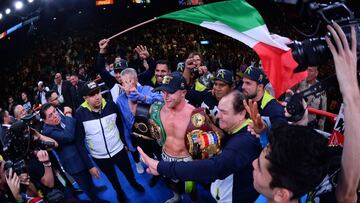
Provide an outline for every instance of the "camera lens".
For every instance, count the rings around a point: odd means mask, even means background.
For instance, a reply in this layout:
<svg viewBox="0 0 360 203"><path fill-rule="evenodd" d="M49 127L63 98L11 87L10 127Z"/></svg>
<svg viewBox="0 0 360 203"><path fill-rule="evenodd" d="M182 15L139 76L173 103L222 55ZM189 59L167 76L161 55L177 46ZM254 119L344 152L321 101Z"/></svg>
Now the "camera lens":
<svg viewBox="0 0 360 203"><path fill-rule="evenodd" d="M298 72L305 71L308 66L317 66L326 63L329 58L330 60L332 56L324 37L317 38L310 38L303 41L295 41L288 45L292 50L292 54L294 59L299 65L293 72ZM360 53L359 48L360 50L360 26L356 23L355 27L357 39L357 52L358 58ZM349 47L351 44L351 32L350 25L345 25L341 27L343 28L345 34L348 41ZM332 38L333 44L335 43Z"/></svg>

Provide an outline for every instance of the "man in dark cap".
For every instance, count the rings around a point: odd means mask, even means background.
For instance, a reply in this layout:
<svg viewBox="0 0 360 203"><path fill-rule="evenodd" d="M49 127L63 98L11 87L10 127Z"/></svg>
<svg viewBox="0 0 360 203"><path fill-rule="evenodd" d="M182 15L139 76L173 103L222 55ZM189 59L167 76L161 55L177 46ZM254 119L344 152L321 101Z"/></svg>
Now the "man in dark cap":
<svg viewBox="0 0 360 203"><path fill-rule="evenodd" d="M284 109L277 101L265 88L266 84L269 82L264 73L261 69L254 67L250 66L245 70L243 80L242 90L244 95L245 95L246 99L250 99L256 102L259 110L259 114L263 117L270 119L271 124L273 125L277 123L288 123L284 113Z"/></svg>
<svg viewBox="0 0 360 203"><path fill-rule="evenodd" d="M219 69L216 73L214 78L213 79L213 87L211 90L207 91L200 92L193 89L190 90L186 96L186 97L192 105L196 106L197 107L199 106L208 109L213 120L216 124L215 120L216 116L218 113L218 107L217 107L220 100L220 99L229 93L234 89L234 83L233 74L230 70L224 69Z"/></svg>
<svg viewBox="0 0 360 203"><path fill-rule="evenodd" d="M162 159L168 161L191 161L192 159L184 143L186 133L194 107L186 102L185 97L187 91L186 88L186 81L180 72L174 72L167 76L165 76L161 85L153 91L162 91L165 102L156 102L151 106L150 113L151 125L150 129L159 129L153 136L157 138L158 143L162 146ZM184 187L183 183L179 183L177 179L172 182L169 182L170 186L175 196L166 202L180 202L180 194Z"/></svg>

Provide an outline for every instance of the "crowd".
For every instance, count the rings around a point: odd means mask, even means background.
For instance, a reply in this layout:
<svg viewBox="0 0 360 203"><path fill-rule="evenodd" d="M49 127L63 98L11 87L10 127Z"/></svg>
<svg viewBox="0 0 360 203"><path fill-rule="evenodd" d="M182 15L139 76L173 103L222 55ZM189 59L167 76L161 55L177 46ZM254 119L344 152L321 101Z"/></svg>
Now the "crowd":
<svg viewBox="0 0 360 203"><path fill-rule="evenodd" d="M196 183L205 186L217 202L295 202L314 201L317 197L322 202L356 202L357 187L360 176L355 143L360 143L354 120L359 119L359 110L356 104L359 94L355 71L351 70L356 66L356 54L353 46L349 51L337 24L329 28L338 37L335 41L338 49L332 48L336 71L339 82L341 93L337 89L304 98L304 113L289 126L289 109L285 108L273 97L272 90L255 53L232 39L189 24L162 21L150 24L111 41L104 39L95 44L97 36L76 34L55 40L43 37L30 55L17 63L18 71L6 70L7 79L3 95L7 95L1 106L2 154L5 159L9 157L12 136L19 132L24 133L31 126L32 141L53 142L56 156L45 150L35 150L26 157L27 171L15 172L5 166L7 162L2 161L0 171L2 202L9 201L76 201L75 188L69 193L55 174L60 173L65 177L71 176L92 201L107 202L96 195L98 191L91 178L99 178L100 170L106 175L115 191L119 202L126 202L126 196L117 178L114 166L118 167L135 191L142 193L147 191L136 180L127 152L133 157L137 174L145 172L139 155L148 167L147 171L154 175L149 183L152 187L163 177L175 195L166 202L180 202L185 192L190 194L192 201L197 201ZM325 122L325 118L308 114L306 106L337 113L342 100L346 103L345 110L346 139L341 162L337 162L338 187L327 192L314 194L329 175L329 163L333 159L327 146L328 140L314 130L332 131L331 121ZM296 92L310 87L333 72L329 71L331 64L318 67L308 67L308 77L291 91ZM39 123L29 124L23 120L33 114ZM200 45L199 40L209 40L209 45ZM280 28L274 27L274 32Z"/></svg>

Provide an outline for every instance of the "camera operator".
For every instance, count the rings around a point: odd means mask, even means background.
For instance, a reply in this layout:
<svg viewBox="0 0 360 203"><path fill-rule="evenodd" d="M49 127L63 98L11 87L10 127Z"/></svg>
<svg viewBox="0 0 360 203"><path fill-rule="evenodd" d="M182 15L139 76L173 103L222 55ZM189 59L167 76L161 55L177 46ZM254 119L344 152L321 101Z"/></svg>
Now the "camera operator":
<svg viewBox="0 0 360 203"><path fill-rule="evenodd" d="M327 92L323 91L315 95L311 95L307 97L306 96L308 106L313 108L325 111L327 110L327 98L326 93ZM317 77L319 72L318 71L318 67L316 66L308 66L307 71L308 75L306 79L299 83L299 86L295 90L300 92L304 90L317 83L318 82ZM310 114L309 113L308 120L308 125L312 127L320 130L324 130L325 117L323 116L321 117L316 115Z"/></svg>
<svg viewBox="0 0 360 203"><path fill-rule="evenodd" d="M20 175L25 175L27 176L23 179L16 174L12 168L8 169L8 171L4 171L5 161L0 161L0 202L4 203L17 202L35 202L39 203L43 202L40 197L34 197L38 194L34 193L33 197L29 196L29 192L28 191L32 186L29 180L29 178L28 174L22 174ZM25 186L27 191L22 192L21 187L21 185Z"/></svg>

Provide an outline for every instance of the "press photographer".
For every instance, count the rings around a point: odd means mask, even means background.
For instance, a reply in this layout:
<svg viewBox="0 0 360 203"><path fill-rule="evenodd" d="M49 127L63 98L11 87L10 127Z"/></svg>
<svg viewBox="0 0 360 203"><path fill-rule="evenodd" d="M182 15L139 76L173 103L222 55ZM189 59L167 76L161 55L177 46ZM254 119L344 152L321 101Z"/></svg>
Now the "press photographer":
<svg viewBox="0 0 360 203"><path fill-rule="evenodd" d="M59 194L54 187L55 183L54 176L49 157L49 155L46 150L58 146L57 142L50 138L42 135L37 131L32 128L24 121L17 121L13 124L12 124L4 138L4 158L6 161L4 170L8 173L10 169L20 176L23 174L29 174L31 182L33 182L37 188L41 189L50 203L55 196L57 200L64 196ZM57 193L56 196L52 193Z"/></svg>

